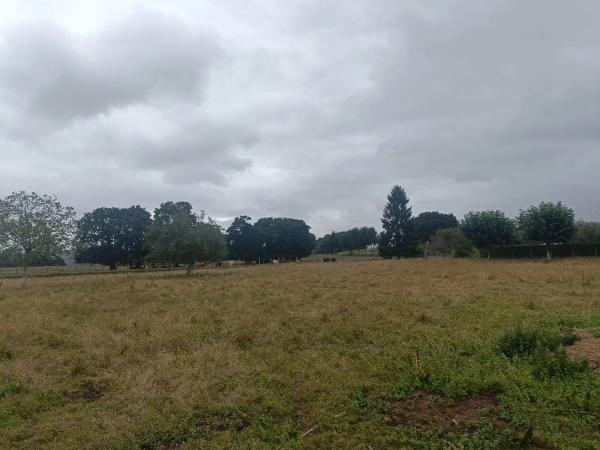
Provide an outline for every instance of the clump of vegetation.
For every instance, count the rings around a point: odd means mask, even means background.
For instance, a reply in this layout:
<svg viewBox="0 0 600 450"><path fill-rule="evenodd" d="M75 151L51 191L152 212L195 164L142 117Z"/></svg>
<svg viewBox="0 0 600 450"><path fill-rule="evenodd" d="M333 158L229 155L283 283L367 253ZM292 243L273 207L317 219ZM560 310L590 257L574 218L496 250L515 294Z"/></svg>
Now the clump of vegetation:
<svg viewBox="0 0 600 450"><path fill-rule="evenodd" d="M588 367L587 361L575 361L570 359L566 353L564 347L559 347L556 351L538 352L533 361L533 366L532 373L537 378L566 377L572 376L578 373L585 371Z"/></svg>
<svg viewBox="0 0 600 450"><path fill-rule="evenodd" d="M585 370L588 366L587 361L574 361L569 358L563 347L572 345L578 340L578 336L570 330L566 330L560 333L555 331L532 329L528 329L519 324L510 328L498 339L497 348L502 354L510 359L520 357L533 364L532 373L538 378L570 376Z"/></svg>
<svg viewBox="0 0 600 450"><path fill-rule="evenodd" d="M529 330L525 329L519 324L512 327L499 337L497 346L500 352L505 356L509 358L512 358L516 356L529 356L535 353L538 343L539 334L537 330Z"/></svg>
<svg viewBox="0 0 600 450"><path fill-rule="evenodd" d="M13 378L0 375L0 400L7 396L11 394L19 393L22 389L21 383L17 380Z"/></svg>
<svg viewBox="0 0 600 450"><path fill-rule="evenodd" d="M12 350L7 346L3 343L0 342L0 361L5 360L9 360L14 358L14 354Z"/></svg>

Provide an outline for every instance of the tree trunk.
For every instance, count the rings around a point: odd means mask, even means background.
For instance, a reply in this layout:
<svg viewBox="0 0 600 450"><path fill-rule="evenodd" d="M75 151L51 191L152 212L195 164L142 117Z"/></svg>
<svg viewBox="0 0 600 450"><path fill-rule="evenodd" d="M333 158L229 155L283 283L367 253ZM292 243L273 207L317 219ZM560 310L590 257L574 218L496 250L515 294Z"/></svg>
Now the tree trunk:
<svg viewBox="0 0 600 450"><path fill-rule="evenodd" d="M26 261L25 260L23 267L23 272L22 281L21 283L22 287L26 287L28 283L28 265Z"/></svg>

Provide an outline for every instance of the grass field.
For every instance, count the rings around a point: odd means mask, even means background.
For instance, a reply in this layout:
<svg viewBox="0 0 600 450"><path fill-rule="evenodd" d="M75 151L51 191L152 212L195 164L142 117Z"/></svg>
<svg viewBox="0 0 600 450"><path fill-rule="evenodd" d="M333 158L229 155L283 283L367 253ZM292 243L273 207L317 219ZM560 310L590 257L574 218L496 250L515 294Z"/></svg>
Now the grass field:
<svg viewBox="0 0 600 450"><path fill-rule="evenodd" d="M562 260L553 263L467 260L411 260L269 265L249 267L242 270L216 269L187 276L170 273L42 278L32 279L28 288L20 288L18 280L4 280L0 288L0 448L140 448L144 449L249 448L600 448L600 373L577 362L577 343L570 348L568 357L549 341L572 344L573 329L587 329L595 337L600 329L600 260ZM499 348L515 352L510 359ZM528 345L537 338L537 351Z"/></svg>

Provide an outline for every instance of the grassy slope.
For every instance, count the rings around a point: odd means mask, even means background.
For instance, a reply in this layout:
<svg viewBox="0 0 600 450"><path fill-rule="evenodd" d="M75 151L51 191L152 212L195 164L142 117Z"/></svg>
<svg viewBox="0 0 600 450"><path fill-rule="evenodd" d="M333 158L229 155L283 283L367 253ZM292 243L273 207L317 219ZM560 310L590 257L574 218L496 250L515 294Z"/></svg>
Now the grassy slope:
<svg viewBox="0 0 600 450"><path fill-rule="evenodd" d="M504 359L494 351L495 340L507 327L518 322L544 328L600 326L600 261L589 259L545 263L438 260L380 261L251 267L246 270L212 270L188 278L173 274L35 279L26 290L7 280L0 289L0 448L212 448L332 447L343 448L442 448L450 443L471 448L514 446L531 424L538 439L559 448L600 448L600 374L590 371L561 378L536 379L527 363ZM414 429L391 425L388 419L394 401L418 389L458 398L489 389L498 392L500 422L484 421L467 433L452 434L438 428ZM301 433L317 424L318 428L302 439Z"/></svg>

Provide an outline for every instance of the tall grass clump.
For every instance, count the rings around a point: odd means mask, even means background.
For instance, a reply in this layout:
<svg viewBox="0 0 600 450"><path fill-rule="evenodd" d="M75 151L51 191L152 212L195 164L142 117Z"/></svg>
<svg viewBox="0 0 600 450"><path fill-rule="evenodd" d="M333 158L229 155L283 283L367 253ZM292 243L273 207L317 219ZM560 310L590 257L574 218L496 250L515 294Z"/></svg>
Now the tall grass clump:
<svg viewBox="0 0 600 450"><path fill-rule="evenodd" d="M574 344L578 338L572 331L568 330L561 333L552 330L540 329L528 329L519 324L513 326L500 336L497 343L497 348L500 353L510 359L518 357L524 359L532 365L532 373L536 378L563 377L571 376L584 371L588 368L588 363L584 361L574 361L569 358L564 347Z"/></svg>

